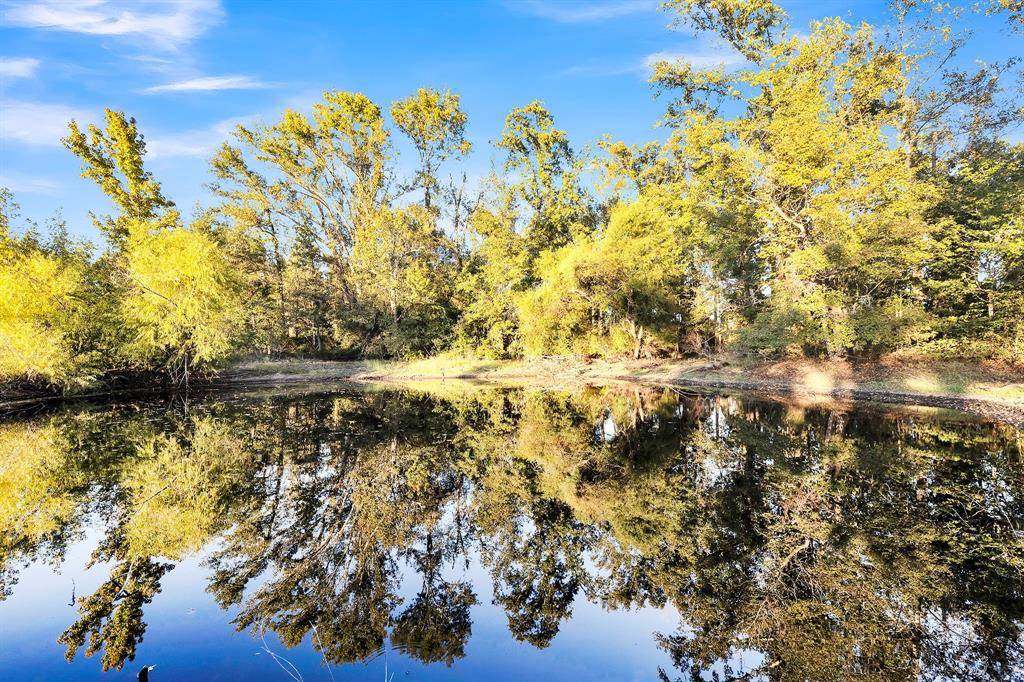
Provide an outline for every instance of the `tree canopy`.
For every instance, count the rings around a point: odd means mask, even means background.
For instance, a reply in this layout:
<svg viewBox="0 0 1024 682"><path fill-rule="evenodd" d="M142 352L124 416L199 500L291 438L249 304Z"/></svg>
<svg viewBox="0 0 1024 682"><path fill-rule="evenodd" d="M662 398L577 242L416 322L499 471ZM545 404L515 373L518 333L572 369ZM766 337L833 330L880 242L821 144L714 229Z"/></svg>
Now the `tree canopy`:
<svg viewBox="0 0 1024 682"><path fill-rule="evenodd" d="M572 140L543 101L512 109L493 145L492 174L471 182L461 165L471 150L469 117L457 93L424 87L385 106L358 92L328 91L307 111L285 110L275 122L239 126L210 161L211 203L186 222L146 166L146 143L137 121L108 109L103 127L71 124L64 145L82 161L82 174L108 195L113 210L93 216L105 244L73 244L62 227L50 238L20 219L9 191L0 203L0 378L72 391L109 376L142 371L181 381L237 357L274 356L407 358L447 352L502 358L557 354L658 357L735 352L770 358L798 356L871 359L893 353L909 357L1024 360L1024 149L1014 134L1024 119L1019 54L998 63L965 66L959 18L969 11L1010 31L1021 30L1019 4L1003 0L961 7L933 2L898 2L880 27L824 17L801 31L772 0L672 0L663 4L673 29L712 34L743 57L737 67L665 60L652 66L651 85L665 108L656 139L632 144L607 135L588 147Z"/></svg>

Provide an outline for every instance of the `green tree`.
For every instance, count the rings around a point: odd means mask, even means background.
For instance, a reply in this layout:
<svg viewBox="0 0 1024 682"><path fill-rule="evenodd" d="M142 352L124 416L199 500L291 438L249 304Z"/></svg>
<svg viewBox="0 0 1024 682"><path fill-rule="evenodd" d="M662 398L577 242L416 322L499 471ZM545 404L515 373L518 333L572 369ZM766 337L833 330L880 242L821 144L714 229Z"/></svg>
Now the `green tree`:
<svg viewBox="0 0 1024 682"><path fill-rule="evenodd" d="M943 338L931 345L944 354L984 357L994 353L1014 361L1024 356L1024 269L1024 145L1011 146L1000 140L977 144L957 159L955 168L949 172L943 200L935 212L940 220L936 248L928 266L927 286L931 311L940 318Z"/></svg>
<svg viewBox="0 0 1024 682"><path fill-rule="evenodd" d="M466 114L461 110L459 97L447 91L443 93L427 88L421 88L413 95L393 102L391 106L391 116L395 124L412 142L418 154L420 167L417 173L416 185L422 188L424 193L423 206L429 210L432 206L432 195L437 193L439 185L437 176L438 166L450 158L465 156L471 149L471 145L465 138Z"/></svg>
<svg viewBox="0 0 1024 682"><path fill-rule="evenodd" d="M123 326L128 338L123 340L125 361L145 369L153 367L168 372L175 381L188 379L190 369L210 364L228 355L232 348L232 330L239 315L236 278L220 244L200 224L190 229L180 227L180 215L162 195L158 183L143 169L145 143L134 122L118 112L106 110L106 131L91 125L87 137L72 120L65 145L84 162L83 176L94 180L120 210L119 214L99 222L114 249L104 270L106 292L117 301L116 324Z"/></svg>
<svg viewBox="0 0 1024 682"><path fill-rule="evenodd" d="M456 284L456 301L460 316L456 327L455 348L467 353L499 358L518 357L522 352L517 305L517 296L530 286L530 258L523 236L516 232L514 212L507 200L495 212L481 205L473 213L470 220L472 248L469 256L464 262Z"/></svg>
<svg viewBox="0 0 1024 682"><path fill-rule="evenodd" d="M91 124L84 132L73 119L69 125L69 135L62 140L64 146L84 163L82 176L95 182L120 211L116 216L94 217L94 222L116 249L123 246L130 234L132 223L139 221L154 222L162 227L175 224L179 217L173 203L163 196L160 186L144 168L145 141L138 129L134 118L127 118L122 112L105 109L105 125L103 129Z"/></svg>
<svg viewBox="0 0 1024 682"><path fill-rule="evenodd" d="M683 313L685 228L680 219L670 215L654 202L643 200L615 208L607 228L594 238L581 237L570 245L541 258L537 269L542 283L521 295L519 302L524 352L528 355L579 353L601 355L626 353L634 358L674 350Z"/></svg>
<svg viewBox="0 0 1024 682"><path fill-rule="evenodd" d="M593 227L593 216L585 192L579 183L584 161L572 151L566 131L555 128L553 116L540 101L513 110L507 117L502 135L495 145L506 153L504 172L516 178L509 182L508 188L525 209L523 233L529 253L534 256L545 250L557 248L566 244L577 234L587 234Z"/></svg>
<svg viewBox="0 0 1024 682"><path fill-rule="evenodd" d="M236 274L218 242L212 236L197 229L161 228L154 231L146 224L138 224L126 245L123 271L126 281L122 307L123 319L135 333L130 352L132 358L167 369L175 380L188 381L190 369L207 366L231 354L235 330L241 314Z"/></svg>
<svg viewBox="0 0 1024 682"><path fill-rule="evenodd" d="M362 225L357 233L352 258L356 281L361 293L361 304L368 308L368 327L364 333L363 355L397 357L429 352L445 342L450 322L449 306L451 282L454 276L454 244L436 228L436 216L428 208L413 206L390 210L382 209Z"/></svg>
<svg viewBox="0 0 1024 682"><path fill-rule="evenodd" d="M918 176L905 150L890 144L889 131L902 125L904 110L898 99L907 77L901 55L878 43L869 26L853 29L838 19L815 23L809 37L759 43L755 68L727 77L720 71L700 72L687 65L662 65L654 75L665 87L681 88L683 98L672 106L667 123L677 126L710 126L721 137L710 147L726 158L705 167L710 173L728 169L748 205L738 213L752 218L757 224L744 251L762 265L763 278L745 288L769 290L770 294L738 341L747 348L767 353L806 352L839 355L853 351L877 351L911 343L928 331L922 308L921 279L932 229L925 216L936 197L935 187ZM746 111L732 120L720 120L710 98L739 96L745 88L753 92L744 100ZM704 109L686 104L696 94Z"/></svg>
<svg viewBox="0 0 1024 682"><path fill-rule="evenodd" d="M90 261L89 245L70 243L65 232L57 231L45 243L31 227L20 236L10 234L18 215L17 205L9 191L3 188L0 192L0 381L25 383L52 387L66 391L89 386L98 374L97 358L89 342L96 325L90 309L96 301L93 283L97 270Z"/></svg>

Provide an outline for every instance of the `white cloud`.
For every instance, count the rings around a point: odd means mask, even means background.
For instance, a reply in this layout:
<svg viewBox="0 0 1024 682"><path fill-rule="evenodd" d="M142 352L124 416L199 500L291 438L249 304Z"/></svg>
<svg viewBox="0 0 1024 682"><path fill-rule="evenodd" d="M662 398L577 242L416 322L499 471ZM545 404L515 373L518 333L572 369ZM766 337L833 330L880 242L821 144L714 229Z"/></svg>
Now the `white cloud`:
<svg viewBox="0 0 1024 682"><path fill-rule="evenodd" d="M227 76L219 76L199 77L152 87L143 90L144 93L151 94L169 92L185 92L231 90L242 90L261 89L271 87L271 85L249 76L239 75L231 75Z"/></svg>
<svg viewBox="0 0 1024 682"><path fill-rule="evenodd" d="M149 46L167 49L175 49L193 40L219 21L224 13L218 0L14 0L5 5L0 20L6 25L107 36L119 36L141 39Z"/></svg>
<svg viewBox="0 0 1024 682"><path fill-rule="evenodd" d="M656 10L658 6L657 0L613 0L602 2L568 2L552 0L507 0L506 6L516 11L562 23L577 23L609 20L634 14L650 12Z"/></svg>
<svg viewBox="0 0 1024 682"><path fill-rule="evenodd" d="M69 120L76 119L80 123L91 119L90 115L67 105L9 100L0 101L0 140L32 145L49 146L59 146L61 138L67 135Z"/></svg>
<svg viewBox="0 0 1024 682"><path fill-rule="evenodd" d="M594 62L588 62L588 63L575 65L564 69L557 73L561 76L611 76L633 74L642 74L646 72L646 66L643 64L637 64L615 65L606 63Z"/></svg>
<svg viewBox="0 0 1024 682"><path fill-rule="evenodd" d="M663 61L673 62L682 60L691 63L694 67L704 69L720 66L731 67L745 62L741 55L730 48L719 48L704 46L693 50L661 51L647 55L641 60L626 64L595 61L575 65L562 70L557 74L563 76L604 76L633 75L646 78L656 63Z"/></svg>
<svg viewBox="0 0 1024 682"><path fill-rule="evenodd" d="M4 187L15 193L28 193L48 195L56 194L60 186L52 180L48 178L17 173L0 174L0 187Z"/></svg>
<svg viewBox="0 0 1024 682"><path fill-rule="evenodd" d="M731 49L723 49L714 51L680 52L664 51L653 53L645 57L643 66L649 71L656 63L664 61L670 62L683 61L687 62L696 68L705 69L720 66L733 66L744 62L745 60L743 56Z"/></svg>
<svg viewBox="0 0 1024 682"><path fill-rule="evenodd" d="M147 156L152 159L161 159L187 157L208 159L222 143L231 139L231 135L237 125L250 122L253 117L237 117L217 122L209 127L175 133L159 134L146 138Z"/></svg>
<svg viewBox="0 0 1024 682"><path fill-rule="evenodd" d="M35 73L39 65L39 60L32 58L22 58L0 57L0 78L19 78L32 77Z"/></svg>
<svg viewBox="0 0 1024 682"><path fill-rule="evenodd" d="M74 118L82 126L97 121L96 117L87 112L64 105L21 101L6 100L0 102L0 142L10 142L40 146L59 146L61 138L68 136L68 122ZM228 118L208 127L167 134L154 133L149 134L144 131L148 158L157 159L184 157L208 158L222 142L229 140L236 124L253 122L256 116Z"/></svg>

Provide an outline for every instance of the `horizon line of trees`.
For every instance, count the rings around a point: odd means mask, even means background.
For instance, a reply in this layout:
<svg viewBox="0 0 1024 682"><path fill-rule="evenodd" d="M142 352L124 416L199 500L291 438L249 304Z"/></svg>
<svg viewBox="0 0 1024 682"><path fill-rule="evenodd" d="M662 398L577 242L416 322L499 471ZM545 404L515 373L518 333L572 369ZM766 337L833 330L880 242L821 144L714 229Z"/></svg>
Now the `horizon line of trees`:
<svg viewBox="0 0 1024 682"><path fill-rule="evenodd" d="M503 164L476 188L456 166L471 151L458 95L424 88L384 109L363 94L328 91L308 114L287 109L276 123L239 127L210 160L212 205L187 222L145 167L146 144L133 118L107 109L104 127L70 125L64 144L110 199L114 210L93 220L106 241L103 248L73 239L58 218L47 236L20 227L13 195L0 190L0 380L72 390L123 374L152 373L180 382L229 358L254 355L405 358L447 352L501 358L562 354L649 357L737 351L762 356L873 357L894 352L923 357L1024 360L1024 144L1009 139L1024 117L1024 78L1016 54L999 63L955 67L967 38L958 28L967 12L989 12L1012 31L1024 32L1024 9L1017 0L964 9L927 1L895 1L887 27L853 26L836 17L814 22L806 34L790 29L785 13L769 0L671 0L663 5L677 25L716 34L746 59L743 69L701 68L684 61L658 63L650 80L666 105L663 139L636 146L604 137L593 152L576 149L541 101L512 110L495 145ZM415 152L415 173L406 179L397 169L395 140L401 136Z"/></svg>

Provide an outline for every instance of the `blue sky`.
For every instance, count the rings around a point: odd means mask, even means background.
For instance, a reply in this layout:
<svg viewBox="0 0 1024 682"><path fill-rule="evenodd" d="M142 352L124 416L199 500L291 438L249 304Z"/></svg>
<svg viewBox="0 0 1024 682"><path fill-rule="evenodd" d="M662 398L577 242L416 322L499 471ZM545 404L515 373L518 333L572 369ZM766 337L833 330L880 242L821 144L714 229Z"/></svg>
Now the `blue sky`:
<svg viewBox="0 0 1024 682"><path fill-rule="evenodd" d="M304 110L326 89L362 91L383 106L421 86L450 89L461 96L475 150L465 166L471 175L485 175L495 157L489 142L499 135L507 111L537 98L545 102L578 148L608 133L631 142L658 136L654 126L662 110L646 82L651 59L674 54L703 62L737 63L736 55L710 39L667 29L668 15L657 10L657 0L344 2L224 0L0 0L0 184L13 189L26 217L41 220L60 207L73 232L95 238L87 211L105 212L109 204L89 182L78 177L79 164L58 142L71 116L82 122L97 121L104 107L118 108L137 118L150 146L150 168L185 213L205 196L206 160L237 122L273 121L286 106ZM782 2L799 30L813 18L839 15L851 21L885 22L885 2L865 0L856 2ZM1018 52L1023 37L1005 32L1005 22L972 20L977 32L962 59L997 60Z"/></svg>

